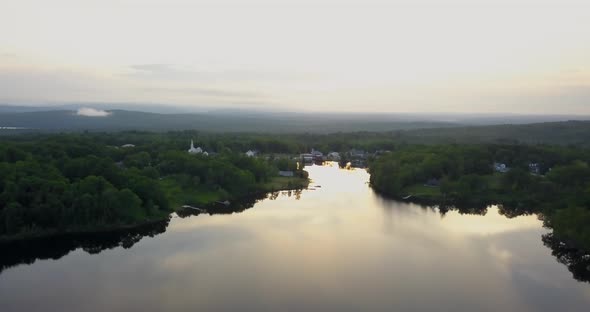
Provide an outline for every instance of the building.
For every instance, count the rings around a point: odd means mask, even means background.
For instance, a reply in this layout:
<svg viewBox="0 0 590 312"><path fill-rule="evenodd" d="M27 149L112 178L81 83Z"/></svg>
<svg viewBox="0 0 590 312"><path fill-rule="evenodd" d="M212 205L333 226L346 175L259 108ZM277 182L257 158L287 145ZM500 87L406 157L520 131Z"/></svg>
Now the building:
<svg viewBox="0 0 590 312"><path fill-rule="evenodd" d="M528 163L529 171L533 174L540 175L541 173L541 167L539 163Z"/></svg>
<svg viewBox="0 0 590 312"><path fill-rule="evenodd" d="M327 159L333 161L340 161L341 159L341 157L339 153L337 152L331 152L327 154Z"/></svg>
<svg viewBox="0 0 590 312"><path fill-rule="evenodd" d="M309 164L313 163L313 155L308 153L303 153L305 154L300 154L300 157L303 163Z"/></svg>
<svg viewBox="0 0 590 312"><path fill-rule="evenodd" d="M132 148L136 146L133 144L125 144L120 147L125 148Z"/></svg>
<svg viewBox="0 0 590 312"><path fill-rule="evenodd" d="M203 153L203 149L199 147L196 148L195 149L193 140L191 140L191 144L189 149L188 152L188 153L193 154L201 154Z"/></svg>
<svg viewBox="0 0 590 312"><path fill-rule="evenodd" d="M279 176L286 177L292 177L294 176L294 172L292 171L279 171Z"/></svg>
<svg viewBox="0 0 590 312"><path fill-rule="evenodd" d="M366 152L362 150L352 149L348 152L348 155L352 158L364 159L367 157L367 153L364 153Z"/></svg>
<svg viewBox="0 0 590 312"><path fill-rule="evenodd" d="M315 157L323 157L323 153L312 148L311 154Z"/></svg>
<svg viewBox="0 0 590 312"><path fill-rule="evenodd" d="M509 169L506 164L502 163L496 163L498 162L494 163L494 170L498 172L504 173L509 171Z"/></svg>
<svg viewBox="0 0 590 312"><path fill-rule="evenodd" d="M247 157L252 157L256 156L257 152L252 150L249 150L245 153Z"/></svg>
<svg viewBox="0 0 590 312"><path fill-rule="evenodd" d="M314 149L312 149L311 153L313 161L316 162L323 162L325 160L324 157L323 153Z"/></svg>

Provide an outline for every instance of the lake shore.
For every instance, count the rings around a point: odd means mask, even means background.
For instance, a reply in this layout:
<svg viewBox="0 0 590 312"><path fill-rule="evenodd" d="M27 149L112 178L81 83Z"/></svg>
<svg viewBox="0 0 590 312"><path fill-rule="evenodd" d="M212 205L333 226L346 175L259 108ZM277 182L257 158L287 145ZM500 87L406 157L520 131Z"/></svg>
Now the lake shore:
<svg viewBox="0 0 590 312"><path fill-rule="evenodd" d="M172 206L172 210L168 212L162 212L161 215L153 216L144 220L127 224L117 224L103 225L88 227L73 227L63 230L38 230L7 236L0 236L0 244L5 244L13 242L40 239L69 235L86 234L95 234L108 233L129 230L168 220L170 218L170 214L180 210L185 203L174 202L171 197ZM304 189L308 186L310 181L308 178L292 177L274 177L268 182L260 185L260 189L256 190L245 195L229 199L233 201L239 201L240 199L278 191ZM223 200L229 200L211 196L208 201L201 203L204 206L211 206Z"/></svg>

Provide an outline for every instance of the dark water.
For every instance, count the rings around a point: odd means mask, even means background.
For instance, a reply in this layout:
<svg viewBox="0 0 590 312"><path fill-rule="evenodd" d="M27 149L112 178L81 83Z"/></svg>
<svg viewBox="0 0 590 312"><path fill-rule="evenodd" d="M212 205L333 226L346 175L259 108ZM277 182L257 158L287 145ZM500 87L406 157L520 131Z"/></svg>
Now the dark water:
<svg viewBox="0 0 590 312"><path fill-rule="evenodd" d="M308 311L588 311L590 306L589 259L555 242L535 215L506 218L499 209L492 207L473 215L450 211L443 215L436 209L382 199L367 186L368 175L364 170L346 171L331 167L308 167L315 189L298 192L282 192L254 204L247 203L231 208L240 213L190 216L183 214L165 222L130 231L100 235L79 236L3 247L0 264L0 311Z"/></svg>

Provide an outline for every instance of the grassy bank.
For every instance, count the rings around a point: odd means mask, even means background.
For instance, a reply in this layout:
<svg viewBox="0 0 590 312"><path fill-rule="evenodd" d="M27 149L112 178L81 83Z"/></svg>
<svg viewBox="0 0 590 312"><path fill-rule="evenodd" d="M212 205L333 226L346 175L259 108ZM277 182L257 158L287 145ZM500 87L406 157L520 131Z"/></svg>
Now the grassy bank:
<svg viewBox="0 0 590 312"><path fill-rule="evenodd" d="M309 183L309 179L305 178L295 177L273 177L270 181L262 185L262 190L266 192L271 192L283 190L289 190L306 188Z"/></svg>
<svg viewBox="0 0 590 312"><path fill-rule="evenodd" d="M203 185L196 187L183 187L177 180L170 178L165 178L160 181L160 185L164 190L173 210L177 210L183 205L206 206L218 201L232 200L239 199L240 196L233 195L221 189L215 190ZM272 177L268 182L257 184L255 188L246 194L247 195L285 190L289 190L307 188L310 179L297 177Z"/></svg>

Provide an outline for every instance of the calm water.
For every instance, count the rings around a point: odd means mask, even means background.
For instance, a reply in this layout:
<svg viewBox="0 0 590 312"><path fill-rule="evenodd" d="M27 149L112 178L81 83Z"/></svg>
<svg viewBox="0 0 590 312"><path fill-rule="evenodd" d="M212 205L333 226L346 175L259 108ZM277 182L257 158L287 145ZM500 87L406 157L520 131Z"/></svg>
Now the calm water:
<svg viewBox="0 0 590 312"><path fill-rule="evenodd" d="M117 239L92 238L75 242L49 242L37 247L12 252L25 254L4 261L4 269L0 275L0 311L234 311L283 311L306 310L329 311L588 311L590 304L590 283L575 280L567 266L558 262L551 249L544 245L541 236L548 233L536 216L522 216L510 219L502 216L496 208L488 208L486 215L464 215L451 211L442 216L438 210L384 199L373 193L367 184L369 176L364 170L346 171L331 167L308 167L313 186L322 185L314 190L306 190L298 194L284 192L259 202L242 213L173 217L166 229L164 225Z"/></svg>

